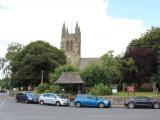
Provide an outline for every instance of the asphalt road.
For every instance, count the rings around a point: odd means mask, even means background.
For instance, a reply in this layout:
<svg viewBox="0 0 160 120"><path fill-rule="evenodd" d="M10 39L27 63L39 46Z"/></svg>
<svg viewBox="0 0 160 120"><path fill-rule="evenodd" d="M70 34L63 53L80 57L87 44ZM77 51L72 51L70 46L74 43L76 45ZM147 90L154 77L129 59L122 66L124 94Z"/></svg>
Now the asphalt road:
<svg viewBox="0 0 160 120"><path fill-rule="evenodd" d="M117 108L106 108L102 109L98 108L84 108L66 107L59 107L48 105L28 104L20 103L16 103L14 99L14 98L9 97L1 95L0 96L0 120L160 120L160 109L137 109Z"/></svg>

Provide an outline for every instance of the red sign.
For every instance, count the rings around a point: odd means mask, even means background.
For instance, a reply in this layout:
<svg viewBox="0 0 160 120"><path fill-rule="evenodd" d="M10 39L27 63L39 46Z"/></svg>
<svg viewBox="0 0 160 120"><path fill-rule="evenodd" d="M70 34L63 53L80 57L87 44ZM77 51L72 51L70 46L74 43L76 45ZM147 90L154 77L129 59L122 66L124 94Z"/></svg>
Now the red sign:
<svg viewBox="0 0 160 120"><path fill-rule="evenodd" d="M135 91L135 86L128 86L127 89L129 93L134 93Z"/></svg>

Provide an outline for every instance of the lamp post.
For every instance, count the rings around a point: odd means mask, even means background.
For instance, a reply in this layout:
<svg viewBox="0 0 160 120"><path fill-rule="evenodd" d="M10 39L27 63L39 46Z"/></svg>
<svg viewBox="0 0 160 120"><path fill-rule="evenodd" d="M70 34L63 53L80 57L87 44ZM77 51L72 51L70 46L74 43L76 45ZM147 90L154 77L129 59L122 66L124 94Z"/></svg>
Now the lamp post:
<svg viewBox="0 0 160 120"><path fill-rule="evenodd" d="M43 76L44 72L45 71L41 70L41 83L45 82L43 80Z"/></svg>

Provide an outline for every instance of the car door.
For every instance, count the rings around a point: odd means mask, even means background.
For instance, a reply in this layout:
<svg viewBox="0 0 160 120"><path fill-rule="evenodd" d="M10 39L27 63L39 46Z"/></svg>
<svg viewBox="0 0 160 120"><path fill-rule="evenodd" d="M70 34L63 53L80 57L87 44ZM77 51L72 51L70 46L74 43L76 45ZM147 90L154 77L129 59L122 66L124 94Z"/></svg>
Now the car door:
<svg viewBox="0 0 160 120"><path fill-rule="evenodd" d="M56 104L56 96L53 94L49 94L48 98L49 96L48 100L49 104Z"/></svg>
<svg viewBox="0 0 160 120"><path fill-rule="evenodd" d="M136 105L141 107L145 106L143 107L148 106L149 106L149 98L147 97L140 97L136 98Z"/></svg>
<svg viewBox="0 0 160 120"><path fill-rule="evenodd" d="M150 102L150 98L148 97L143 97L142 100L142 105L146 107L152 106L152 102Z"/></svg>
<svg viewBox="0 0 160 120"><path fill-rule="evenodd" d="M89 106L97 106L97 101L96 97L92 96L88 96L87 98L86 105Z"/></svg>
<svg viewBox="0 0 160 120"><path fill-rule="evenodd" d="M24 93L22 93L21 96L21 101L26 101L27 99L27 95Z"/></svg>
<svg viewBox="0 0 160 120"><path fill-rule="evenodd" d="M49 94L43 94L43 99L44 103L50 104L49 103Z"/></svg>

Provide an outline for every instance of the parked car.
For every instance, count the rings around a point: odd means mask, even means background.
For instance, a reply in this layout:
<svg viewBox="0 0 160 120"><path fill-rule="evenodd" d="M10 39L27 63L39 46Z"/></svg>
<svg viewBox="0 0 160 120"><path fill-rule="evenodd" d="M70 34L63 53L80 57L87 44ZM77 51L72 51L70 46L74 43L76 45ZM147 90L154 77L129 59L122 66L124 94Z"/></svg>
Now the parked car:
<svg viewBox="0 0 160 120"><path fill-rule="evenodd" d="M63 106L61 105L65 106L69 106L70 104L70 100L62 95L60 95L52 93L44 93L40 95L39 99L39 103L43 105L44 104L52 104L58 106Z"/></svg>
<svg viewBox="0 0 160 120"><path fill-rule="evenodd" d="M16 94L16 101L19 102L24 102L28 104L29 103L38 103L38 98L34 93L27 91L29 92L20 92Z"/></svg>
<svg viewBox="0 0 160 120"><path fill-rule="evenodd" d="M93 107L97 107L102 108L106 107L110 108L111 106L111 102L107 100L103 99L105 98L95 96L88 94L80 94L79 96L78 94L75 98L74 105L78 107L84 106Z"/></svg>
<svg viewBox="0 0 160 120"><path fill-rule="evenodd" d="M124 105L132 109L136 107L151 107L157 109L159 109L160 107L160 101L158 100L153 99L145 96L138 96L140 97L136 97L128 98L124 103Z"/></svg>

